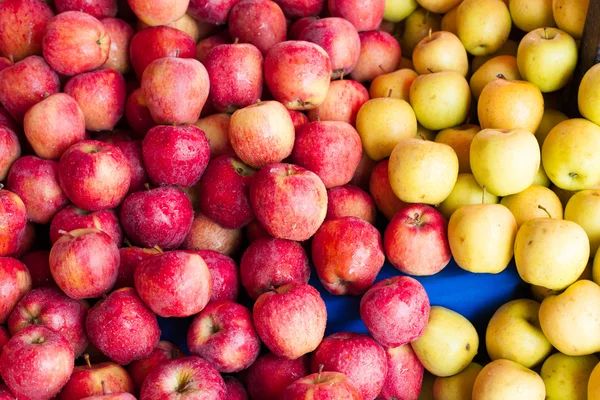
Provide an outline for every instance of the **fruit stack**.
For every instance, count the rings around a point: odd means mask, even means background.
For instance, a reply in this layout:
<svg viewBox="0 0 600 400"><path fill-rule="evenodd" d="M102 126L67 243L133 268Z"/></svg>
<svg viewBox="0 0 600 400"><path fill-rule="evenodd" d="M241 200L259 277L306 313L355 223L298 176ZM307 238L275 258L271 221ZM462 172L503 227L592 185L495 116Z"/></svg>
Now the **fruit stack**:
<svg viewBox="0 0 600 400"><path fill-rule="evenodd" d="M600 399L600 237L600 65L589 69L578 87L573 78L589 2L585 0L1 0L0 9L0 399L189 400L469 400ZM445 280L443 270L452 262L470 277L500 276L510 265L531 291L499 307L482 333L463 315L434 301L419 279ZM353 298L366 332L329 331L326 297ZM565 115L567 93L578 93L579 117ZM171 327L187 346L166 342L158 321ZM483 301L460 291L452 293L460 302ZM384 263L396 273L381 278Z"/></svg>

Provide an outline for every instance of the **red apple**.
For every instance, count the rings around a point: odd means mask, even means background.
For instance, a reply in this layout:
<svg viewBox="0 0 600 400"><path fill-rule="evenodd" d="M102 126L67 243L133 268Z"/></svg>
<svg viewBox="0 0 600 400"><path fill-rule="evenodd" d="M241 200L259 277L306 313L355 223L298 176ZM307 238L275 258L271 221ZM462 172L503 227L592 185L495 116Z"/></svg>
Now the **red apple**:
<svg viewBox="0 0 600 400"><path fill-rule="evenodd" d="M254 363L260 352L261 342L254 328L250 311L242 305L229 301L220 301L211 303L194 318L187 333L187 343L191 354L196 355L211 363L220 373L229 373L238 372L247 368Z"/></svg>
<svg viewBox="0 0 600 400"><path fill-rule="evenodd" d="M353 177L349 183L360 188L367 191L369 190L369 185L372 173L375 166L375 162L363 151L361 159Z"/></svg>
<svg viewBox="0 0 600 400"><path fill-rule="evenodd" d="M253 312L254 324L259 335L265 345L277 356L295 359L315 350L323 338L325 330L327 315L325 304L318 291L312 285L292 283L262 294L255 302Z"/></svg>
<svg viewBox="0 0 600 400"><path fill-rule="evenodd" d="M220 400L225 398L226 394L226 390L224 382L221 376L215 368L208 362L196 356L191 356L173 360L169 360L158 367L152 370L143 383L140 395L140 400L159 400L171 398L176 398L179 400Z"/></svg>
<svg viewBox="0 0 600 400"><path fill-rule="evenodd" d="M23 201L26 207L28 220L37 223L44 224L48 224L59 210L70 202L64 193L59 183L58 176L58 162L49 160L44 160L34 156L24 156L15 162L9 172L7 182L7 188L17 194Z"/></svg>
<svg viewBox="0 0 600 400"><path fill-rule="evenodd" d="M54 0L54 4L58 12L61 13L68 11L81 11L91 15L96 18L109 17L115 17L117 13L117 0Z"/></svg>
<svg viewBox="0 0 600 400"><path fill-rule="evenodd" d="M406 274L421 276L433 275L444 269L451 259L451 254L448 242L447 231L447 221L441 213L431 206L419 204L411 204L399 210L389 223L385 231L384 240L385 251L388 259L397 269Z"/></svg>
<svg viewBox="0 0 600 400"><path fill-rule="evenodd" d="M260 238L251 243L242 256L240 267L240 273L243 285L251 298L255 300L262 294L291 283L308 283L310 275L310 263L305 251L300 243L288 240L272 238Z"/></svg>
<svg viewBox="0 0 600 400"><path fill-rule="evenodd" d="M96 69L101 66L107 61L111 43L111 39L104 26L99 20L88 14L78 11L68 11L58 15L51 20L47 27L46 33L43 39L42 48L44 57L50 66L60 74L71 76Z"/></svg>
<svg viewBox="0 0 600 400"><path fill-rule="evenodd" d="M260 223L255 219L249 223L245 228L245 236L249 243L253 243L255 241L261 238L273 238Z"/></svg>
<svg viewBox="0 0 600 400"><path fill-rule="evenodd" d="M116 147L120 149L128 161L131 171L131 178L129 190L130 193L136 191L142 190L146 184L150 182L148 175L143 159L142 146L142 140L132 140L130 141L122 141L114 144Z"/></svg>
<svg viewBox="0 0 600 400"><path fill-rule="evenodd" d="M20 127L6 109L0 106L0 126L9 128L10 129L14 132L16 133L20 133L21 131Z"/></svg>
<svg viewBox="0 0 600 400"><path fill-rule="evenodd" d="M222 25L227 23L230 9L241 0L190 0L188 10L188 14L200 22L216 25Z"/></svg>
<svg viewBox="0 0 600 400"><path fill-rule="evenodd" d="M165 57L154 61L145 69L141 79L142 91L152 117L158 124L192 124L197 121L209 94L209 79L205 67L198 61L194 59L185 59L170 57ZM167 75L170 79L164 79Z"/></svg>
<svg viewBox="0 0 600 400"><path fill-rule="evenodd" d="M225 155L230 156L235 156L235 153L231 145L229 138L229 130L231 115L224 113L218 113L200 119L194 124L204 132L209 141L210 147L210 153L211 159Z"/></svg>
<svg viewBox="0 0 600 400"><path fill-rule="evenodd" d="M359 110L365 102L369 100L369 94L366 88L356 81L343 79L331 82L327 95L323 103L317 107L307 112L310 121L339 121L346 122L354 126L356 121L356 116Z"/></svg>
<svg viewBox="0 0 600 400"><path fill-rule="evenodd" d="M271 164L258 172L250 189L250 198L256 217L269 233L277 238L300 241L308 240L319 228L325 219L327 205L327 195L325 186L321 180L316 174L301 167L291 164Z"/></svg>
<svg viewBox="0 0 600 400"><path fill-rule="evenodd" d="M199 250L195 252L202 257L206 264L210 272L212 280L212 289L210 302L222 301L223 300L236 301L239 293L240 281L240 273L235 261L228 256L213 250Z"/></svg>
<svg viewBox="0 0 600 400"><path fill-rule="evenodd" d="M386 32L375 30L376 31L362 32L359 34L361 43L360 55L358 61L350 75L351 78L359 82L364 82L371 81L376 77L383 74L395 71L398 67L401 59L401 51L399 43L393 36ZM341 1L349 1L347 0L338 0Z"/></svg>
<svg viewBox="0 0 600 400"><path fill-rule="evenodd" d="M305 114L300 111L288 110L289 113L293 124L295 129L309 122L308 118Z"/></svg>
<svg viewBox="0 0 600 400"><path fill-rule="evenodd" d="M32 288L35 289L41 287L53 286L55 283L50 271L49 260L49 256L50 252L46 250L41 250L39 251L35 251L28 253L21 257L21 262L26 266L30 273L32 282Z"/></svg>
<svg viewBox="0 0 600 400"><path fill-rule="evenodd" d="M345 185L329 189L327 192L328 196L328 206L327 210L326 221L344 217L357 217L373 225L375 224L377 211L374 201L368 193L357 187L352 185Z"/></svg>
<svg viewBox="0 0 600 400"><path fill-rule="evenodd" d="M125 107L125 117L129 125L137 137L143 138L151 128L157 125L155 121L153 120L149 110L141 88L137 88L131 93L127 99Z"/></svg>
<svg viewBox="0 0 600 400"><path fill-rule="evenodd" d="M93 212L83 210L71 205L69 205L60 210L54 217L50 225L50 239L53 244L62 236L66 233L76 229L93 228L102 231L112 238L116 245L119 247L123 240L123 233L115 210L105 210Z"/></svg>
<svg viewBox="0 0 600 400"><path fill-rule="evenodd" d="M27 221L26 209L25 205L18 195L10 191L2 189L0 184L0 222L4 228L0 232L0 257L11 255L17 252L20 248L24 240Z"/></svg>
<svg viewBox="0 0 600 400"><path fill-rule="evenodd" d="M299 38L304 29L314 22L318 20L318 18L314 16L304 17L299 19L292 23L289 29L288 34L288 40L299 40Z"/></svg>
<svg viewBox="0 0 600 400"><path fill-rule="evenodd" d="M400 398L408 400L418 400L421 390L424 372L424 368L409 344L394 348L388 348L386 352L387 356L388 372L379 397L384 400L392 400Z"/></svg>
<svg viewBox="0 0 600 400"><path fill-rule="evenodd" d="M96 395L87 397L81 400L136 400L136 399L132 394L128 393L116 393L118 394L114 394Z"/></svg>
<svg viewBox="0 0 600 400"><path fill-rule="evenodd" d="M233 148L241 160L252 167L259 169L269 164L280 162L291 154L294 144L294 128L292 120L287 110L281 103L274 101L264 101L236 111L231 118L229 130L229 137Z"/></svg>
<svg viewBox="0 0 600 400"><path fill-rule="evenodd" d="M274 45L266 56L264 65L265 79L268 87L276 100L284 104L288 109L297 110L307 110L315 108L324 102L329 88L331 71L331 63L327 52L316 44L303 41L288 41Z"/></svg>
<svg viewBox="0 0 600 400"><path fill-rule="evenodd" d="M158 367L168 360L184 357L185 355L181 349L172 343L165 341L160 341L156 347L149 356L132 362L127 366L127 370L135 386L137 392L140 390L143 383L148 374L154 369Z"/></svg>
<svg viewBox="0 0 600 400"><path fill-rule="evenodd" d="M10 314L24 295L31 290L32 284L30 273L25 265L17 259L9 257L0 257L0 281L2 284L0 287L0 298L2 298L0 305L0 324L4 324L8 319Z"/></svg>
<svg viewBox="0 0 600 400"><path fill-rule="evenodd" d="M250 43L257 47L260 52L264 55L275 45L286 40L287 31L287 27L284 13L279 6L275 2L268 0L241 0L231 8L228 19L228 24L229 34L232 39L238 39L242 43Z"/></svg>
<svg viewBox="0 0 600 400"><path fill-rule="evenodd" d="M0 327L0 352L1 354L2 350L6 344L7 344L10 339L10 335L8 331L5 327L1 326Z"/></svg>
<svg viewBox="0 0 600 400"><path fill-rule="evenodd" d="M0 57L0 71L9 67L13 65L13 62L12 62L8 59L4 57Z"/></svg>
<svg viewBox="0 0 600 400"><path fill-rule="evenodd" d="M248 395L243 385L239 380L232 376L224 376L223 378L225 383L226 391L226 396L224 400L249 400Z"/></svg>
<svg viewBox="0 0 600 400"><path fill-rule="evenodd" d="M25 229L21 241L16 251L10 255L18 259L30 251L31 251L36 242L38 238L37 229L35 224L31 222L26 222Z"/></svg>
<svg viewBox="0 0 600 400"><path fill-rule="evenodd" d="M191 228L181 247L187 250L212 250L231 256L237 252L241 244L242 237L242 233L241 229L228 229L223 227L200 212L196 212Z"/></svg>
<svg viewBox="0 0 600 400"><path fill-rule="evenodd" d="M344 374L337 372L319 372L299 379L287 387L282 393L281 400L326 400L330 399L343 400L363 400L360 392L348 378Z"/></svg>
<svg viewBox="0 0 600 400"><path fill-rule="evenodd" d="M151 26L166 25L179 19L185 14L189 4L189 0L128 0L128 5L138 18L145 23Z"/></svg>
<svg viewBox="0 0 600 400"><path fill-rule="evenodd" d="M385 0L328 0L328 8L331 16L343 18L351 22L359 32L366 31L372 31L378 28L382 21L385 7Z"/></svg>
<svg viewBox="0 0 600 400"><path fill-rule="evenodd" d="M139 360L150 355L160 340L160 331L155 314L141 301L134 288L123 288L113 292L106 298L97 303L88 313L86 321L86 329L91 343L116 363L124 366L135 360Z"/></svg>
<svg viewBox="0 0 600 400"><path fill-rule="evenodd" d="M148 258L161 254L159 250L155 248L125 247L120 249L119 248L120 258L119 270L117 279L113 289L117 289L127 287L134 287L134 272L138 265L143 261Z"/></svg>
<svg viewBox="0 0 600 400"><path fill-rule="evenodd" d="M285 388L297 380L309 374L309 360L308 356L303 356L294 360L278 357L271 353L268 353L258 358L256 362L249 367L247 378L247 387L251 399L272 400L279 400L281 395Z"/></svg>
<svg viewBox="0 0 600 400"><path fill-rule="evenodd" d="M29 56L42 54L42 42L48 23L54 16L52 9L42 1L36 0L7 0L0 3L0 56L6 57L15 62L19 61Z"/></svg>
<svg viewBox="0 0 600 400"><path fill-rule="evenodd" d="M10 114L13 118L22 123L26 112L33 106L43 100L48 96L60 91L60 83L59 78L55 72L51 69L43 58L38 56L31 56L11 66L0 71L0 102ZM8 2L0 3L0 7L7 4Z"/></svg>
<svg viewBox="0 0 600 400"><path fill-rule="evenodd" d="M161 187L133 193L126 198L121 207L120 220L126 235L134 244L146 247L158 246L164 249L177 248L182 244L192 225L193 217L193 211L190 200L181 189L174 187Z"/></svg>
<svg viewBox="0 0 600 400"><path fill-rule="evenodd" d="M215 47L219 45L232 43L228 30L224 30L209 37L199 41L196 45L196 59L201 62L204 62L209 52Z"/></svg>
<svg viewBox="0 0 600 400"><path fill-rule="evenodd" d="M0 181L4 181L6 178L13 164L21 155L21 145L20 147L19 139L14 131L9 128L4 126L0 126Z"/></svg>
<svg viewBox="0 0 600 400"><path fill-rule="evenodd" d="M275 0L280 6L287 17L293 20L306 17L315 16L319 16L322 12L324 8L325 4L325 0Z"/></svg>
<svg viewBox="0 0 600 400"><path fill-rule="evenodd" d="M413 278L405 276L396 276L379 282L374 285L366 292L361 300L360 313L362 319L372 337L385 347L397 347L418 339L423 333L429 317L430 305L428 296L422 285Z"/></svg>
<svg viewBox="0 0 600 400"><path fill-rule="evenodd" d="M128 23L121 19L115 18L102 18L100 20L111 39L111 44L107 60L101 68L112 69L122 74L127 74L131 68L131 63L129 55L130 44L135 33L132 27Z"/></svg>
<svg viewBox="0 0 600 400"><path fill-rule="evenodd" d="M372 172L369 185L370 189L369 191L377 207L384 215L390 221L396 213L402 208L407 205L397 197L393 191L389 181L388 169L389 159L384 159L377 163Z"/></svg>
<svg viewBox="0 0 600 400"><path fill-rule="evenodd" d="M0 354L0 372L6 384L17 399L46 400L52 399L68 381L74 366L74 355L70 344L62 335L44 326L33 325L24 329L10 339Z"/></svg>

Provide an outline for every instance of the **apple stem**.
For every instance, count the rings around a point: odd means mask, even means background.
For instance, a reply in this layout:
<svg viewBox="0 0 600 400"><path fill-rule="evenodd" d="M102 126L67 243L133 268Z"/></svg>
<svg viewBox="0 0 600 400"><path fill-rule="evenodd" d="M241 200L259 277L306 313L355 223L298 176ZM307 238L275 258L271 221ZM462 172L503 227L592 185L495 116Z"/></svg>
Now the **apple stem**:
<svg viewBox="0 0 600 400"><path fill-rule="evenodd" d="M434 72L431 68L427 68L427 72L428 71L433 74Z"/></svg>
<svg viewBox="0 0 600 400"><path fill-rule="evenodd" d="M380 63L378 66L384 73L388 73L387 72Z"/></svg>
<svg viewBox="0 0 600 400"><path fill-rule="evenodd" d="M160 254L164 254L164 252L162 248L158 245L155 245L153 248L159 252Z"/></svg>
<svg viewBox="0 0 600 400"><path fill-rule="evenodd" d="M178 48L177 48L175 53L175 57L178 58L180 54L180 51L182 51Z"/></svg>
<svg viewBox="0 0 600 400"><path fill-rule="evenodd" d="M391 97L393 90L394 89L390 88L387 96L389 98Z"/></svg>
<svg viewBox="0 0 600 400"><path fill-rule="evenodd" d="M71 237L72 238L74 237L71 233L64 230L60 230L57 232L61 235L67 235Z"/></svg>
<svg viewBox="0 0 600 400"><path fill-rule="evenodd" d="M322 373L324 368L324 364L320 364L319 367L317 378L317 382L320 382L321 374Z"/></svg>
<svg viewBox="0 0 600 400"><path fill-rule="evenodd" d="M486 188L485 184L482 188L482 204L486 204L485 203Z"/></svg>
<svg viewBox="0 0 600 400"><path fill-rule="evenodd" d="M544 29L544 39L547 40L548 40L547 31L547 27L542 28Z"/></svg>
<svg viewBox="0 0 600 400"><path fill-rule="evenodd" d="M424 135L420 132L417 132L418 137L423 140L426 141L427 141L427 140Z"/></svg>
<svg viewBox="0 0 600 400"><path fill-rule="evenodd" d="M550 219L552 219L552 217L548 210L544 207L542 205L538 205L538 208L542 210L547 214Z"/></svg>
<svg viewBox="0 0 600 400"><path fill-rule="evenodd" d="M150 185L149 183L145 183L144 185L145 189L149 191L150 189L151 191Z"/></svg>
<svg viewBox="0 0 600 400"><path fill-rule="evenodd" d="M234 40L233 44L238 44L239 40L239 37L236 37Z"/></svg>
<svg viewBox="0 0 600 400"><path fill-rule="evenodd" d="M428 32L428 36L429 40L432 40L432 28L430 27Z"/></svg>
<svg viewBox="0 0 600 400"><path fill-rule="evenodd" d="M43 99L45 99L50 96L50 92L45 92L43 95Z"/></svg>
<svg viewBox="0 0 600 400"><path fill-rule="evenodd" d="M0 189L1 191L4 187L4 186L1 182L0 184Z"/></svg>
<svg viewBox="0 0 600 400"><path fill-rule="evenodd" d="M344 71L343 68L340 74L340 81L343 81L344 77Z"/></svg>
<svg viewBox="0 0 600 400"><path fill-rule="evenodd" d="M502 74L500 73L495 76L499 79L506 80L507 80L505 76Z"/></svg>
<svg viewBox="0 0 600 400"><path fill-rule="evenodd" d="M87 366L90 370L92 367L89 354L84 354L84 358Z"/></svg>
<svg viewBox="0 0 600 400"><path fill-rule="evenodd" d="M103 395L106 395L105 383L103 379L101 382L102 392Z"/></svg>
<svg viewBox="0 0 600 400"><path fill-rule="evenodd" d="M317 122L320 121L320 115L318 113L315 115L315 119Z"/></svg>
<svg viewBox="0 0 600 400"><path fill-rule="evenodd" d="M130 239L124 238L124 242L127 247L132 247L132 243L128 240Z"/></svg>

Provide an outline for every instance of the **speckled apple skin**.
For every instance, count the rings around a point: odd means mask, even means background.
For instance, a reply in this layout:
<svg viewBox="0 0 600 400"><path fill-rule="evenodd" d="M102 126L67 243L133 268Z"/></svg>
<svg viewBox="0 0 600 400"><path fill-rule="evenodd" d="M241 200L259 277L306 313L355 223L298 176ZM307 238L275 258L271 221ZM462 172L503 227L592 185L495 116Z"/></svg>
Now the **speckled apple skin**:
<svg viewBox="0 0 600 400"><path fill-rule="evenodd" d="M348 185L339 186L328 190L328 206L327 210L326 221L338 218L351 216L359 218L371 224L375 224L377 215L377 210L374 201L368 193L356 186L348 184Z"/></svg>
<svg viewBox="0 0 600 400"><path fill-rule="evenodd" d="M117 289L127 287L134 287L134 272L139 264L146 259L161 254L159 250L154 248L142 248L133 246L131 247L124 247L119 249L120 257L120 262L118 276L113 289Z"/></svg>
<svg viewBox="0 0 600 400"><path fill-rule="evenodd" d="M5 57L15 62L17 62L29 56L42 54L42 42L48 22L53 18L54 14L50 6L42 2L34 0L9 0L4 2L0 7L0 56Z"/></svg>
<svg viewBox="0 0 600 400"><path fill-rule="evenodd" d="M384 215L389 220L391 220L397 212L407 204L400 200L394 193L390 184L388 172L389 159L384 159L376 164L372 172L369 183L370 192L377 207Z"/></svg>
<svg viewBox="0 0 600 400"><path fill-rule="evenodd" d="M187 13L197 20L206 23L216 25L221 25L226 24L231 8L241 0L190 0Z"/></svg>
<svg viewBox="0 0 600 400"><path fill-rule="evenodd" d="M298 379L302 378L310 373L309 362L309 356L303 356L294 360L278 357L271 353L267 353L259 358L248 370L247 381L247 388L252 399L275 400L279 400L281 394L285 388Z"/></svg>
<svg viewBox="0 0 600 400"><path fill-rule="evenodd" d="M307 114L310 121L341 121L346 122L354 126L356 122L356 117L358 112L364 103L370 99L367 89L360 83L344 78L346 79L331 82L324 102L314 109L308 110Z"/></svg>
<svg viewBox="0 0 600 400"><path fill-rule="evenodd" d="M238 266L232 258L226 255L213 250L198 250L194 251L203 258L210 272L212 279L212 289L210 302L221 301L223 300L236 301L238 297L240 289L240 274Z"/></svg>
<svg viewBox="0 0 600 400"><path fill-rule="evenodd" d="M193 250L214 250L229 256L232 256L238 252L242 241L242 233L241 229L228 229L221 226L200 212L196 212L191 228L182 245L182 249Z"/></svg>
<svg viewBox="0 0 600 400"><path fill-rule="evenodd" d="M226 396L224 400L248 400L249 398L246 390L241 382L236 378L232 376L226 376L222 379L224 379L226 390Z"/></svg>
<svg viewBox="0 0 600 400"><path fill-rule="evenodd" d="M295 400L299 399L322 400L363 400L360 392L345 375L338 372L323 372L309 375L296 381L286 388L281 396L281 400Z"/></svg>
<svg viewBox="0 0 600 400"><path fill-rule="evenodd" d="M374 31L362 32L359 33L361 44L361 51L358 61L350 74L350 78L359 82L371 81L376 77L385 73L396 71L401 59L401 48L397 40L391 35L386 32L375 30Z"/></svg>
<svg viewBox="0 0 600 400"><path fill-rule="evenodd" d="M149 110L141 88L137 88L128 96L125 106L125 117L129 125L137 137L142 138L145 136L150 129L157 125L155 121L153 120Z"/></svg>
<svg viewBox="0 0 600 400"><path fill-rule="evenodd" d="M312 16L317 16L321 14L325 6L326 2L325 0L278 0L276 1L280 6L286 16L291 19L297 19Z"/></svg>
<svg viewBox="0 0 600 400"><path fill-rule="evenodd" d="M11 255L18 250L24 238L27 221L26 209L25 205L18 195L10 191L4 189L0 189L0 226L4 226L0 233L0 257Z"/></svg>
<svg viewBox="0 0 600 400"><path fill-rule="evenodd" d="M199 41L196 46L196 54L195 58L201 62L204 62L208 54L212 49L218 45L223 44L228 44L232 43L232 41L227 30L225 29L213 35Z"/></svg>
<svg viewBox="0 0 600 400"><path fill-rule="evenodd" d="M417 357L409 343L402 346L394 348L390 348L386 349L388 368L388 372L380 395L383 400L391 400L399 398L404 398L407 400L417 400L421 391L424 370L423 366Z"/></svg>
<svg viewBox="0 0 600 400"><path fill-rule="evenodd" d="M131 178L129 190L130 193L144 189L144 184L151 183L143 160L142 147L142 140L131 140L129 141L123 141L115 143L115 146L121 150L128 161L131 171Z"/></svg>
<svg viewBox="0 0 600 400"><path fill-rule="evenodd" d="M4 181L6 178L13 163L18 160L22 153L18 137L13 130L0 124L0 181Z"/></svg>
<svg viewBox="0 0 600 400"><path fill-rule="evenodd" d="M160 341L156 347L148 357L133 361L127 366L127 370L135 386L137 392L139 392L144 380L151 371L163 363L169 360L184 357L185 353L177 346L167 341Z"/></svg>
<svg viewBox="0 0 600 400"><path fill-rule="evenodd" d="M228 29L231 38L239 38L240 43L250 43L257 47L263 55L266 55L271 48L275 45L286 40L287 32L287 24L282 10L275 2L262 0L241 0L231 8L228 19Z"/></svg>
<svg viewBox="0 0 600 400"><path fill-rule="evenodd" d="M68 205L60 210L53 218L50 225L50 239L53 244L63 235L58 231L63 231L68 232L76 229L93 228L100 230L110 236L117 245L121 244L123 240L123 233L119 223L118 216L114 210L106 210L91 212L83 210L71 205Z"/></svg>
<svg viewBox="0 0 600 400"><path fill-rule="evenodd" d="M31 288L32 283L30 274L26 266L17 259L9 257L0 257L0 298L2 298L2 302L0 302L0 324L4 324L8 319L11 312L21 299Z"/></svg>
<svg viewBox="0 0 600 400"><path fill-rule="evenodd" d="M104 362L106 363L93 364L91 369L86 365L76 366L73 371L71 377L59 395L57 400L63 400L80 399L95 395L98 396L104 393L134 393L134 388L133 383L127 372L123 367L111 362Z"/></svg>
<svg viewBox="0 0 600 400"><path fill-rule="evenodd" d="M382 22L385 5L385 0L328 0L328 8L331 16L338 17L346 19L354 25L359 32L364 31L371 31L377 29Z"/></svg>
<svg viewBox="0 0 600 400"><path fill-rule="evenodd" d="M115 17L117 14L118 8L116 0L92 0L94 1L86 0L54 0L54 4L58 12L61 13L67 11L81 11L91 15L96 18L111 17Z"/></svg>
<svg viewBox="0 0 600 400"><path fill-rule="evenodd" d="M100 19L111 39L111 44L107 61L103 65L101 68L106 69L113 69L122 74L123 75L127 74L131 69L131 62L129 53L130 43L135 33L135 32L131 25L125 21L119 18L106 17Z"/></svg>

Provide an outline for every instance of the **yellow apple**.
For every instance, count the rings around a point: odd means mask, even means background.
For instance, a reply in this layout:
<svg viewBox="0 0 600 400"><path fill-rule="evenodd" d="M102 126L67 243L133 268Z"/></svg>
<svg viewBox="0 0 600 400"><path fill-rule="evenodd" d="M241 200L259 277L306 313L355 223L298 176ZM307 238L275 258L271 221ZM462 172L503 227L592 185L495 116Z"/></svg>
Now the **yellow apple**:
<svg viewBox="0 0 600 400"><path fill-rule="evenodd" d="M597 124L600 124L600 64L596 64L589 69L585 74L580 84L578 94L578 104L581 115L587 119Z"/></svg>
<svg viewBox="0 0 600 400"><path fill-rule="evenodd" d="M590 246L590 254L595 255L600 245L600 190L595 189L593 190L583 190L576 193L570 199L565 208L564 219L574 222L581 226L588 235Z"/></svg>
<svg viewBox="0 0 600 400"><path fill-rule="evenodd" d="M544 363L541 369L541 376L544 382L546 389L546 400L587 400L587 391L589 378L594 368L599 362L598 358L594 355L580 356L568 356L561 353L555 353L548 358Z"/></svg>
<svg viewBox="0 0 600 400"><path fill-rule="evenodd" d="M442 16L441 25L441 30L443 31L450 32L456 35L458 31L457 22L458 6L452 9L446 13Z"/></svg>
<svg viewBox="0 0 600 400"><path fill-rule="evenodd" d="M479 69L483 64L493 58L503 55L510 55L516 57L518 49L518 43L514 41L509 39L504 44L499 50L494 53L489 55L479 56L474 57L471 63L471 69L473 73Z"/></svg>
<svg viewBox="0 0 600 400"><path fill-rule="evenodd" d="M418 121L426 128L433 130L441 130L462 124L467 117L470 109L471 101L470 87L464 76L454 71L446 71L429 74L419 76L413 83L410 89L410 103L413 108Z"/></svg>
<svg viewBox="0 0 600 400"><path fill-rule="evenodd" d="M371 99L377 98L388 97L409 101L410 87L418 75L413 69L400 69L390 73L379 75L373 80L369 88L369 92Z"/></svg>
<svg viewBox="0 0 600 400"><path fill-rule="evenodd" d="M429 12L423 8L419 7L404 20L404 31L401 40L402 54L408 57L410 57L417 44L432 31L440 31L441 17L439 14Z"/></svg>
<svg viewBox="0 0 600 400"><path fill-rule="evenodd" d="M540 167L537 174L535 179L534 180L533 184L546 187L550 187L551 183L544 170L542 164L540 164ZM562 205L562 200L561 203Z"/></svg>
<svg viewBox="0 0 600 400"><path fill-rule="evenodd" d="M478 100L481 94L481 93L488 83L492 82L498 79L498 75L502 75L506 80L513 81L517 81L521 79L518 69L516 57L507 55L492 58L484 64L471 76L470 85L473 96Z"/></svg>
<svg viewBox="0 0 600 400"><path fill-rule="evenodd" d="M493 204L498 203L498 197L486 191L484 192L482 187L476 181L472 174L468 173L459 173L455 186L449 196L439 205L438 209L448 220L454 212L464 205L481 204L483 196L483 202L487 204Z"/></svg>
<svg viewBox="0 0 600 400"><path fill-rule="evenodd" d="M428 323L422 336L410 344L426 370L439 377L448 377L459 373L467 367L477 353L479 344L479 338L477 332L471 322L462 315L444 307L432 306Z"/></svg>
<svg viewBox="0 0 600 400"><path fill-rule="evenodd" d="M466 77L469 69L469 63L467 53L459 38L451 32L439 31L428 35L419 42L415 48L412 55L412 59L416 72L420 74L426 74L445 71L455 71Z"/></svg>
<svg viewBox="0 0 600 400"><path fill-rule="evenodd" d="M540 124L535 132L535 135L541 148L545 139L550 131L559 123L568 119L568 117L563 113L557 110L549 108L545 108Z"/></svg>
<svg viewBox="0 0 600 400"><path fill-rule="evenodd" d="M544 102L543 95L537 87L526 81L518 80L496 79L487 84L483 89L480 95L478 103L478 115L480 124L483 129L489 128L498 129L525 129L533 134L539 126L543 116L544 108Z"/></svg>
<svg viewBox="0 0 600 400"><path fill-rule="evenodd" d="M447 145L417 138L402 139L393 150L389 159L388 171L390 184L394 192L399 199L408 203L420 203L436 205L446 199L452 190L456 182L458 174L458 159L453 149Z"/></svg>
<svg viewBox="0 0 600 400"><path fill-rule="evenodd" d="M470 399L474 383L477 376L483 367L479 364L472 362L461 372L455 375L448 377L437 377L433 385L434 397L435 400L461 400Z"/></svg>
<svg viewBox="0 0 600 400"><path fill-rule="evenodd" d="M414 113L410 105L405 100L394 98L376 98L368 101L361 107L357 115L356 122L356 128L361 138L364 150L372 160L377 161L389 157L392 151L399 141L406 138L414 138L417 131L417 121Z"/></svg>
<svg viewBox="0 0 600 400"><path fill-rule="evenodd" d="M592 274L593 278L592 278L595 283L600 284L600 251L596 251L593 261L593 267Z"/></svg>
<svg viewBox="0 0 600 400"><path fill-rule="evenodd" d="M385 5L383 17L385 21L396 23L401 21L405 19L413 12L417 9L419 5L416 0L385 0Z"/></svg>
<svg viewBox="0 0 600 400"><path fill-rule="evenodd" d="M576 39L580 39L582 36L584 26L587 14L588 4L589 6L589 0L553 0L553 13L554 19L559 28L568 33Z"/></svg>
<svg viewBox="0 0 600 400"><path fill-rule="evenodd" d="M540 325L545 335L553 346L561 353L572 356L579 356L592 354L600 351L600 286L590 280L579 280L573 284L561 294L546 297L541 304L539 313Z"/></svg>
<svg viewBox="0 0 600 400"><path fill-rule="evenodd" d="M439 132L435 138L435 141L439 143L444 143L452 147L455 151L459 160L459 173L471 173L470 160L470 148L472 141L475 136L481 129L478 125L466 124L461 126L445 129Z"/></svg>
<svg viewBox="0 0 600 400"><path fill-rule="evenodd" d="M544 218L548 217L548 213L555 219L563 219L563 207L561 201L553 191L546 187L533 184L523 191L509 196L503 197L500 203L506 206L513 214L517 222L518 228L528 220L536 218ZM541 205L544 209L540 208Z"/></svg>
<svg viewBox="0 0 600 400"><path fill-rule="evenodd" d="M600 364L597 364L590 375L587 388L587 399L600 399Z"/></svg>
<svg viewBox="0 0 600 400"><path fill-rule="evenodd" d="M530 285L530 290L534 300L535 300L541 303L545 298L551 295L555 295L560 293L560 291L556 291L536 285Z"/></svg>
<svg viewBox="0 0 600 400"><path fill-rule="evenodd" d="M537 86L543 92L554 92L564 87L572 76L577 63L578 51L575 41L570 35L556 28L539 28L528 33L520 42L517 55L517 61L520 73L523 78Z"/></svg>
<svg viewBox="0 0 600 400"><path fill-rule="evenodd" d="M432 12L442 14L446 13L457 6L463 0L417 0L420 6Z"/></svg>
<svg viewBox="0 0 600 400"><path fill-rule="evenodd" d="M411 60L405 57L401 57L400 63L398 67L399 70L404 69L410 69L414 70L414 66Z"/></svg>
<svg viewBox="0 0 600 400"><path fill-rule="evenodd" d="M552 0L509 0L509 10L514 24L521 30L525 32L529 32L538 28L551 27L556 27L553 14L552 5Z"/></svg>
<svg viewBox="0 0 600 400"><path fill-rule="evenodd" d="M422 124L417 124L417 129L416 138L420 138L426 140L434 141L437 135L437 132L426 128L421 125Z"/></svg>
<svg viewBox="0 0 600 400"><path fill-rule="evenodd" d="M545 400L545 387L542 378L535 372L513 361L501 359L493 361L485 366L476 378L473 389L472 400Z"/></svg>
<svg viewBox="0 0 600 400"><path fill-rule="evenodd" d="M592 122L579 118L564 121L556 125L547 136L542 147L542 162L546 173L552 183L562 189L573 191L589 189L600 181L600 127Z"/></svg>
<svg viewBox="0 0 600 400"><path fill-rule="evenodd" d="M509 264L513 256L514 243L517 232L517 225L513 214L504 206L500 204L476 204L463 206L452 214L448 226L448 236L451 253L459 267L470 272L481 273L498 273L503 271Z"/></svg>
<svg viewBox="0 0 600 400"><path fill-rule="evenodd" d="M512 24L511 17L508 8L504 2L500 0L465 0L459 5L457 17L458 36L469 53L476 56L493 54L502 47L508 38Z"/></svg>
<svg viewBox="0 0 600 400"><path fill-rule="evenodd" d="M505 196L521 192L532 184L538 172L540 163L540 152L538 143L533 134L523 129L504 130L494 129L483 129L473 139L470 150L470 162L472 173L479 184L486 187L488 191L498 196Z"/></svg>

